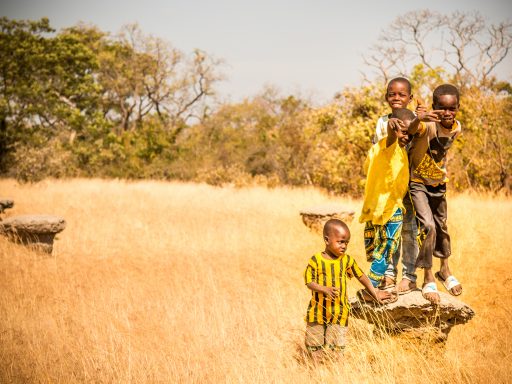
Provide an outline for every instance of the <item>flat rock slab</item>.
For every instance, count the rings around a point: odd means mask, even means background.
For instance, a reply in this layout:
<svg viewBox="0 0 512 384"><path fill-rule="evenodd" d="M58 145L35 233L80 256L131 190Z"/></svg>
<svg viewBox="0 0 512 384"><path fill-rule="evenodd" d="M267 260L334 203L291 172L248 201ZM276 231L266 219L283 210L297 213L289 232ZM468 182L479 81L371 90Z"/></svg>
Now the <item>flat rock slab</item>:
<svg viewBox="0 0 512 384"><path fill-rule="evenodd" d="M441 301L436 307L422 297L421 290L418 289L404 295L400 295L396 302L380 306L369 303L363 303L357 297L350 298L351 312L353 317L364 320L375 325L377 329L393 334L401 334L405 333L418 338L427 337L437 342L446 341L448 334L453 326L466 323L474 317L475 313L472 308L455 297L440 291Z"/></svg>
<svg viewBox="0 0 512 384"><path fill-rule="evenodd" d="M56 234L64 230L66 226L65 220L61 217L49 215L23 215L8 218L0 222L0 234L4 234L12 241L30 246L47 253L51 253L53 249L53 242Z"/></svg>
<svg viewBox="0 0 512 384"><path fill-rule="evenodd" d="M342 220L347 223L352 221L354 217L355 211L349 209L345 206L332 203L334 204L327 204L311 207L300 211L303 223L309 228L317 232L321 232L326 221L333 218Z"/></svg>

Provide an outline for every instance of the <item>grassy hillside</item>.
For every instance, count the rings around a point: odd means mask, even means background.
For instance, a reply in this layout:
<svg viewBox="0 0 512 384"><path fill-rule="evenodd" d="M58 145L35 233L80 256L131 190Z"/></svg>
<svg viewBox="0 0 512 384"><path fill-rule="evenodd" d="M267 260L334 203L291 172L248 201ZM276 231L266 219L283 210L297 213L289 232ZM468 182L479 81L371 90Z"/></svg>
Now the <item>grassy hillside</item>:
<svg viewBox="0 0 512 384"><path fill-rule="evenodd" d="M454 327L444 350L429 349L427 345L391 338L375 339L369 326L361 320L351 320L349 342L344 361L314 369L302 360L304 316L309 294L301 278L309 256L324 247L321 237L309 231L300 221L299 209L320 203L341 202L358 211L362 202L328 196L314 189L217 188L198 184L88 180L48 181L33 185L19 185L11 180L0 180L1 198L14 198L15 206L6 216L34 213L62 215L68 226L58 237L51 258L40 255L0 239L0 382L86 382L287 383L375 382L386 383L452 383L511 382L512 329L511 316L512 261L509 255L512 243L509 233L512 199L449 195L449 227L453 243L452 268L465 287L462 299L474 308L477 316L466 325ZM362 225L353 221L349 252L367 270L362 241ZM360 287L355 279L350 286L351 295Z"/></svg>

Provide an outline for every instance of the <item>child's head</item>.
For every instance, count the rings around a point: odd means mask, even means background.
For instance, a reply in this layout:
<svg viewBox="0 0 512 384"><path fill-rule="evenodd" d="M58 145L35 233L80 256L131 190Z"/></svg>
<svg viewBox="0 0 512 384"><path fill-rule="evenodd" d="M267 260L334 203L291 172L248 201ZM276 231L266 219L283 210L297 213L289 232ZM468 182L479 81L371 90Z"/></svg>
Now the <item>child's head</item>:
<svg viewBox="0 0 512 384"><path fill-rule="evenodd" d="M407 145L410 141L411 137L408 133L408 129L411 123L416 117L413 112L405 108L396 108L398 109L393 109L392 113L392 117L396 118L402 121L404 125L403 129L399 129L396 133L399 146L403 147Z"/></svg>
<svg viewBox="0 0 512 384"><path fill-rule="evenodd" d="M338 219L329 219L325 224L323 229L323 233L324 241L326 246L325 251L331 255L337 257L339 257L345 254L351 236L350 231L347 225L342 221Z"/></svg>
<svg viewBox="0 0 512 384"><path fill-rule="evenodd" d="M451 129L455 122L455 118L457 113L459 109L459 93L458 89L454 86L450 84L444 84L439 86L434 90L433 95L433 102L432 107L435 111L439 111L439 117L441 121L440 125L441 124L444 128Z"/></svg>
<svg viewBox="0 0 512 384"><path fill-rule="evenodd" d="M413 96L411 92L411 86L410 81L403 77L398 77L389 81L386 92L385 98L389 105L392 109L399 108L406 108L410 101L412 100Z"/></svg>

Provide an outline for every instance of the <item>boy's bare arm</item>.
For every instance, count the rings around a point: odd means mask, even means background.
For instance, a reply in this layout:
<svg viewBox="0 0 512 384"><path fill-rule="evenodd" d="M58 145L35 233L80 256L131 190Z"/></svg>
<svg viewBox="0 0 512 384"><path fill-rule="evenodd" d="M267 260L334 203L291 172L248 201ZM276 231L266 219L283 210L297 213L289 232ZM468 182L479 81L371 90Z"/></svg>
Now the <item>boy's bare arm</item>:
<svg viewBox="0 0 512 384"><path fill-rule="evenodd" d="M366 274L363 273L360 277L358 277L359 282L365 287L367 292L374 298L374 300L380 304L384 304L383 303L378 297L374 287L369 279Z"/></svg>
<svg viewBox="0 0 512 384"><path fill-rule="evenodd" d="M421 108L417 108L416 112L417 114L416 119L412 120L408 129L408 134L413 135L417 133L419 126L420 122L440 122L439 113L441 112L437 110L428 111L422 106Z"/></svg>
<svg viewBox="0 0 512 384"><path fill-rule="evenodd" d="M417 115L411 122L407 130L407 132L409 135L413 135L417 133L421 119ZM422 113L421 111L420 113Z"/></svg>
<svg viewBox="0 0 512 384"><path fill-rule="evenodd" d="M340 292L339 288L335 287L327 287L314 282L311 282L307 284L307 286L312 291L321 293L328 297L329 299L333 300L337 297L338 297Z"/></svg>
<svg viewBox="0 0 512 384"><path fill-rule="evenodd" d="M397 136L396 132L397 130L402 128L404 123L400 120L396 118L390 118L388 121L387 128L386 147L390 146L397 140Z"/></svg>

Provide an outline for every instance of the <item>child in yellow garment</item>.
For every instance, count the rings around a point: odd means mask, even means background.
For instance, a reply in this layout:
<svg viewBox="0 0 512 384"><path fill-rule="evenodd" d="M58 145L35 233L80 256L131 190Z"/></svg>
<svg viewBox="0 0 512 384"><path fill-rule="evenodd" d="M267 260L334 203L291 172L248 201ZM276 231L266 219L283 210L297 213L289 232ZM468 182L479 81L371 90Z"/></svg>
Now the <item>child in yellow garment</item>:
<svg viewBox="0 0 512 384"><path fill-rule="evenodd" d="M350 231L348 227L342 220L332 219L326 222L323 229L323 236L325 244L325 250L311 257L304 273L305 283L312 293L305 319L307 323L305 341L306 347L315 363L319 362L325 352L332 353L341 352L345 345L345 337L348 323L349 309L347 290L347 278L356 277L375 300L379 302L369 279L361 270L353 258L345 253L350 239Z"/></svg>
<svg viewBox="0 0 512 384"><path fill-rule="evenodd" d="M404 108L393 109L391 118L387 126L388 135L372 146L365 163L365 170L367 177L362 211L359 219L361 223L365 223L364 237L367 259L372 262L368 276L377 293L378 298L385 303L396 301L398 297L396 291L381 290L377 288L381 282L392 256L398 247L405 210L402 199L406 195L409 181L409 172L408 157L404 147L408 144L411 138L407 131L415 132L419 126L420 120L412 111ZM362 299L370 299L369 292L362 291ZM423 118L428 122L431 116L424 113Z"/></svg>

